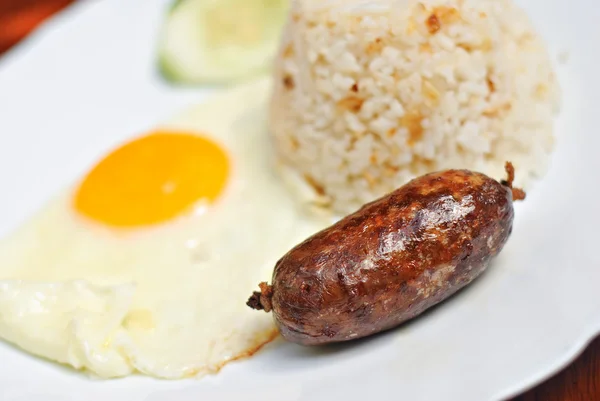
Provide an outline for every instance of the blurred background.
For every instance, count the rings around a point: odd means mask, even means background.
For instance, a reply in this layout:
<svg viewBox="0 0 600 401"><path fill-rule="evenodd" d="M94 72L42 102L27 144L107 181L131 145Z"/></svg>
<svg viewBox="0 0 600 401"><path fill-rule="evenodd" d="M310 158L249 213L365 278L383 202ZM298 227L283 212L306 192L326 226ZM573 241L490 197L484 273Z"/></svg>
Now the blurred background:
<svg viewBox="0 0 600 401"><path fill-rule="evenodd" d="M65 7L75 0L0 0L0 54L4 52L23 38L34 28L46 18Z"/></svg>
<svg viewBox="0 0 600 401"><path fill-rule="evenodd" d="M596 339L588 348L573 364L566 369L535 388L511 401L588 401L600 400L600 339ZM0 0L0 56L10 48L24 38L44 20L77 0Z"/></svg>

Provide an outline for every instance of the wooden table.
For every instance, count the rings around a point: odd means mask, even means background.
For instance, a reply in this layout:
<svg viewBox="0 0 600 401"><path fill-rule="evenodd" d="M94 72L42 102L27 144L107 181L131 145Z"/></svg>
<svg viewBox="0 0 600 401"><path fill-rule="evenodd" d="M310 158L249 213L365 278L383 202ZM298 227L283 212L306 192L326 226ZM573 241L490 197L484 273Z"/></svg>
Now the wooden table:
<svg viewBox="0 0 600 401"><path fill-rule="evenodd" d="M515 398L510 401L589 401L600 400L600 337L593 342L579 358L566 369L538 386ZM24 37L41 21L70 4L74 0L0 0L0 53L5 51Z"/></svg>

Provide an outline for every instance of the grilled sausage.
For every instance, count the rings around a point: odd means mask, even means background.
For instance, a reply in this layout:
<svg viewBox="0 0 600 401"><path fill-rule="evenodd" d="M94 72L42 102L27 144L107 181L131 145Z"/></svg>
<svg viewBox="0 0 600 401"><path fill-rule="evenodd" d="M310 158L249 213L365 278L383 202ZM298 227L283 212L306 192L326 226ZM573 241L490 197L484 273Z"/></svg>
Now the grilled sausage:
<svg viewBox="0 0 600 401"><path fill-rule="evenodd" d="M246 304L252 308L273 311L276 324L285 339L299 344L310 345L338 342L360 338L392 328L414 317L458 291L480 275L502 249L511 233L514 215L512 201L525 199L525 192L512 187L514 168L507 161L508 180L498 182L482 174L464 170L451 170L429 174L413 180L390 194L370 203L326 229L315 234L289 251L276 264L271 285L260 283L261 292L254 292Z"/></svg>

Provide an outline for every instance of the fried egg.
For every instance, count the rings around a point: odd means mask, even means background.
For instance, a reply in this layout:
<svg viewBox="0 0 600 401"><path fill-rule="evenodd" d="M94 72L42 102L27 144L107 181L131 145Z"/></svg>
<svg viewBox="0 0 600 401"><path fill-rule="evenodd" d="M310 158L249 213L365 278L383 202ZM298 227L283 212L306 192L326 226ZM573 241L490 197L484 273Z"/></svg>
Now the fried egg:
<svg viewBox="0 0 600 401"><path fill-rule="evenodd" d="M102 159L82 179L52 199L28 221L0 243L0 337L36 355L94 373L103 378L119 377L138 372L157 377L171 379L201 376L219 370L225 363L251 354L277 335L270 315L253 313L245 304L248 295L258 282L268 280L277 259L296 243L326 225L326 221L304 215L291 194L282 186L274 170L266 124L266 103L271 84L265 79L227 92L180 115L151 132L124 143Z"/></svg>

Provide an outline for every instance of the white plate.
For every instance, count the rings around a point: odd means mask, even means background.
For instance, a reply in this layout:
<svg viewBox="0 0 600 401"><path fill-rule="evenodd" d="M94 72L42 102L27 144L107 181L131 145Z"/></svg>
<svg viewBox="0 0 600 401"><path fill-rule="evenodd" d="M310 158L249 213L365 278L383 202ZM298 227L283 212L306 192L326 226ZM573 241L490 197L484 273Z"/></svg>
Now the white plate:
<svg viewBox="0 0 600 401"><path fill-rule="evenodd" d="M597 243L600 214L597 209L600 136L597 131L600 100L600 75L597 70L600 9L594 0L521 0L556 55L565 50L569 55L568 64L557 67L565 99L558 127L559 141L549 174L517 208L513 237L491 270L462 293L421 318L394 331L357 343L317 350L276 341L253 358L228 365L220 374L197 381L168 382L138 377L103 382L91 380L46 361L36 359L8 345L0 343L0 400L153 400L320 400L345 399L477 401L505 398L543 379L573 358L600 329L600 302L598 295L600 260ZM51 195L84 172L106 150L120 140L140 132L206 96L209 89L181 90L163 84L154 71L154 49L158 25L168 2L160 0L105 0L81 2L50 22L0 62L0 181L4 187L0 203L0 234L5 234L26 218Z"/></svg>

